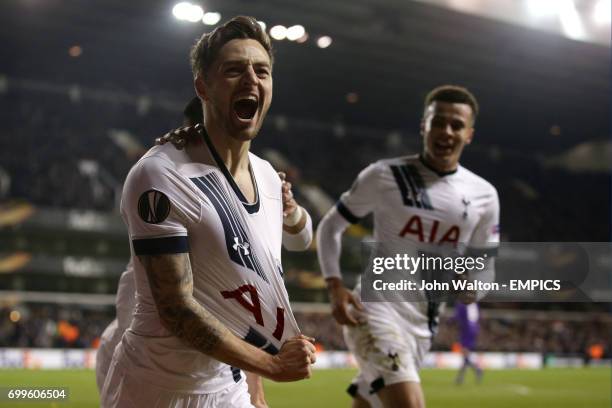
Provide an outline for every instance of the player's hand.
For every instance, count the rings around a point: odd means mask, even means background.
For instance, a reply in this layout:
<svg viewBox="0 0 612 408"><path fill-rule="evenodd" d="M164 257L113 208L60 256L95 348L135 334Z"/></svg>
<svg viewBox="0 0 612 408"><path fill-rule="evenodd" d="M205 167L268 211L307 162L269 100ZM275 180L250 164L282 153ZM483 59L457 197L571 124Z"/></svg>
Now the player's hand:
<svg viewBox="0 0 612 408"><path fill-rule="evenodd" d="M345 287L339 278L328 278L327 281L328 289L332 310L332 314L334 318L339 324L353 326L363 323L363 321L352 314L349 309L349 305L351 305L358 311L364 311L364 308L360 301L354 296L352 292Z"/></svg>
<svg viewBox="0 0 612 408"><path fill-rule="evenodd" d="M278 368L277 372L271 375L270 378L275 381L282 382L295 381L310 378L311 374L311 365L316 362L316 357L314 344L314 339L310 337L301 334L287 340L282 346L278 354L273 357Z"/></svg>
<svg viewBox="0 0 612 408"><path fill-rule="evenodd" d="M155 139L155 145L162 145L168 142L172 143L176 149L181 150L188 144L197 144L202 142L202 136L201 132L203 128L203 124L197 124L193 126L187 126L175 129L167 133L163 136Z"/></svg>
<svg viewBox="0 0 612 408"><path fill-rule="evenodd" d="M292 190L292 184L286 180L286 174L283 172L277 172L282 181L282 194L283 210L283 214L285 218L291 217L298 209L298 205L294 198Z"/></svg>

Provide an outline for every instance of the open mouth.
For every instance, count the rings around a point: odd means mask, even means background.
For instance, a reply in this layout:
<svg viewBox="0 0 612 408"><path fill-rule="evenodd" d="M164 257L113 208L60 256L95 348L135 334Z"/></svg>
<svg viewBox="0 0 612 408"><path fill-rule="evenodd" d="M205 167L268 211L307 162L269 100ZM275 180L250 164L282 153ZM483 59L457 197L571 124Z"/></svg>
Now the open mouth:
<svg viewBox="0 0 612 408"><path fill-rule="evenodd" d="M444 152L452 152L453 148L453 146L448 144L436 142L435 144L434 142L434 148L435 146L436 150Z"/></svg>
<svg viewBox="0 0 612 408"><path fill-rule="evenodd" d="M258 104L258 100L254 97L250 97L244 98L238 100L234 102L233 107L235 112L239 119L245 120L249 120L253 118L257 112Z"/></svg>

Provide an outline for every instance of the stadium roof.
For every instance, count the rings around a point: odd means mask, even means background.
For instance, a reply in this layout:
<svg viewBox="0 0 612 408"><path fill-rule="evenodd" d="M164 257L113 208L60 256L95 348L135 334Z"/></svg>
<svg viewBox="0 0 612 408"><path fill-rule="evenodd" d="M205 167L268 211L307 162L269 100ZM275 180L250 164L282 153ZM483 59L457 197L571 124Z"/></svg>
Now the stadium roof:
<svg viewBox="0 0 612 408"><path fill-rule="evenodd" d="M482 114L478 124L480 143L559 151L589 139L606 139L610 132L610 48L604 45L572 40L558 35L415 1L385 0L308 1L288 0L255 1L233 0L209 0L202 4L205 9L221 13L223 21L236 14L251 14L268 24L303 25L311 37L305 44L276 40L275 91L273 113L413 132L417 134L422 98L430 87L443 83L465 84L476 93L482 105ZM5 45L0 55L0 72L11 78L33 79L65 84L77 83L104 88L122 89L182 101L188 100L192 92L187 52L193 40L212 27L175 20L171 12L174 3L157 0L93 0L85 2L74 0L22 0L0 3L0 38ZM334 41L328 49L317 48L314 40L321 35L329 35ZM77 44L83 53L71 58L67 50ZM357 94L357 103L347 103L348 93Z"/></svg>

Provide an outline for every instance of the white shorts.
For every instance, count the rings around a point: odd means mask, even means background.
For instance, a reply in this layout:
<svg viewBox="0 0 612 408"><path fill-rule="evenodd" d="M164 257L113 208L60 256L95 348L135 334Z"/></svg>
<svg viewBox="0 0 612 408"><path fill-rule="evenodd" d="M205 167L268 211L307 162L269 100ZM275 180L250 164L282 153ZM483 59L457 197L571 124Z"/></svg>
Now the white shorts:
<svg viewBox="0 0 612 408"><path fill-rule="evenodd" d="M431 345L431 338L416 338L402 325L403 321L387 316L367 314L367 323L354 327L344 326L343 331L346 344L356 360L360 370L347 391L353 396L358 394L369 402L374 407L381 406L376 394L382 388L392 384L404 382L420 382L419 370L424 357Z"/></svg>
<svg viewBox="0 0 612 408"><path fill-rule="evenodd" d="M101 408L140 408L144 407L151 408L254 408L250 401L250 396L244 374L238 382L220 391L207 394L202 394L179 392L163 389L140 379L130 373L113 360L101 396Z"/></svg>
<svg viewBox="0 0 612 408"><path fill-rule="evenodd" d="M101 394L107 373L113 356L114 350L121 338L122 333L118 333L118 322L115 318L104 331L100 338L100 345L96 353L96 381L99 393Z"/></svg>

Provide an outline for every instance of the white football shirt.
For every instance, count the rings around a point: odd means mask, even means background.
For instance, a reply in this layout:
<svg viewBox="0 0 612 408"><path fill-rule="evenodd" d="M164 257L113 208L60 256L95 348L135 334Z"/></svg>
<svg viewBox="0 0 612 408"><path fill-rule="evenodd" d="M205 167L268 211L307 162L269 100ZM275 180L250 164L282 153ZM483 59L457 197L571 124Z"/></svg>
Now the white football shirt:
<svg viewBox="0 0 612 408"><path fill-rule="evenodd" d="M454 172L442 174L430 168L418 155L380 160L370 165L359 174L351 189L343 194L337 204L337 210L348 222L355 223L372 212L374 223L374 241L399 248L405 242L424 243L429 247L464 244L472 253L480 251L491 253L499 241L499 201L496 189L487 181L460 165ZM439 304L432 302L369 302L365 305L368 313L401 316L405 319L407 328L415 335L421 337L431 336L437 325ZM360 288L359 283L355 291L359 296Z"/></svg>
<svg viewBox="0 0 612 408"><path fill-rule="evenodd" d="M206 136L202 149L208 149L215 162L206 164L192 161L185 151L177 150L170 144L154 147L138 161L128 175L122 196L121 211L129 230L133 250L137 302L131 326L122 340L124 364L160 386L190 392L216 392L241 379L240 372L185 345L162 326L143 266L137 256L189 252L194 284L194 298L240 338L271 353L276 353L284 341L300 332L290 307L281 265L282 213L281 180L269 163L249 153L251 175L255 182L256 198L255 203L248 203Z"/></svg>

